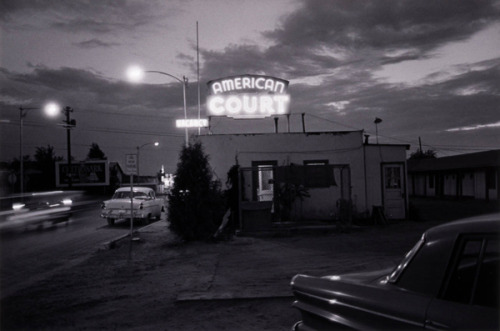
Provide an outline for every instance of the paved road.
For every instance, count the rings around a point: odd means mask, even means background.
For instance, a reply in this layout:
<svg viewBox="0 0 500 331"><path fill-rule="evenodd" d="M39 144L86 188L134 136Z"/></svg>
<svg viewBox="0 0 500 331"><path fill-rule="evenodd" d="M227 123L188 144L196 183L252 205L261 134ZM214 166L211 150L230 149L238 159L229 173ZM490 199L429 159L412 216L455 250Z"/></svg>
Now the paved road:
<svg viewBox="0 0 500 331"><path fill-rule="evenodd" d="M111 241L130 233L130 226L128 222L120 222L110 228L104 219L99 217L100 207L99 202L90 205L84 210L73 215L67 223L60 223L56 225L46 225L43 229L35 228L21 229L1 234L0 247L1 256L0 261L1 269L0 273L1 281L1 299L36 282L44 279L66 268L76 265L84 260Z"/></svg>

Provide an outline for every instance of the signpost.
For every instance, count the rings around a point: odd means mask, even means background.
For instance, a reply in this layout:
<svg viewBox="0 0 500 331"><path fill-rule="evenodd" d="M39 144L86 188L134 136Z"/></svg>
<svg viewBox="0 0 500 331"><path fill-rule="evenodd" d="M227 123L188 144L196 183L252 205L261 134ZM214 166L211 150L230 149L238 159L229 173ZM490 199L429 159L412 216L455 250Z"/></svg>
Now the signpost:
<svg viewBox="0 0 500 331"><path fill-rule="evenodd" d="M129 260L131 259L131 255L133 236L133 224L134 220L133 213L133 176L137 174L137 165L138 161L137 154L126 154L126 172L129 174L130 178L130 235L129 256Z"/></svg>

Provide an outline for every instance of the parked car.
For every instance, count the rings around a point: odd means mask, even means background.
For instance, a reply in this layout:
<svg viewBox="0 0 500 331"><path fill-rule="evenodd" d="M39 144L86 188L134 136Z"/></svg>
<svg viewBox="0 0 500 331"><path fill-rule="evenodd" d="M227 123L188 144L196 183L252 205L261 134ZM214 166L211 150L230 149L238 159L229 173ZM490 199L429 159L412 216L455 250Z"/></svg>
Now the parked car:
<svg viewBox="0 0 500 331"><path fill-rule="evenodd" d="M292 278L291 287L296 300L292 305L301 312L302 320L294 325L293 330L318 330L342 328L353 329L414 329L423 328L436 330L443 329L478 329L482 330L499 329L499 262L500 214L495 214L456 221L434 227L426 231L421 238L394 269L352 274L317 277L298 275Z"/></svg>
<svg viewBox="0 0 500 331"><path fill-rule="evenodd" d="M133 210L132 218L148 223L154 218L160 220L162 211L164 211L164 200L160 198L157 198L154 190L148 187L141 187L133 187L133 198L131 203L131 187L122 187L116 190L112 198L103 202L101 213L101 217L106 218L108 223L110 226L114 225L116 220L123 219L131 219L131 207Z"/></svg>
<svg viewBox="0 0 500 331"><path fill-rule="evenodd" d="M46 222L54 224L68 221L72 213L72 208L74 201L79 199L83 193L77 191L49 191L45 192L36 192L13 195L0 198L0 230L8 230L20 228L26 228L29 226L42 226Z"/></svg>

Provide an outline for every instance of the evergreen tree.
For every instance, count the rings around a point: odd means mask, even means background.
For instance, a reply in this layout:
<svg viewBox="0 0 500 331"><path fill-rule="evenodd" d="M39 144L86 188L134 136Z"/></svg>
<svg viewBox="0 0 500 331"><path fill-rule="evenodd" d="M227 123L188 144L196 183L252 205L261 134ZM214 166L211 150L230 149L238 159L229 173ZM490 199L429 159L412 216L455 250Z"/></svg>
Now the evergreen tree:
<svg viewBox="0 0 500 331"><path fill-rule="evenodd" d="M91 159L99 160L103 160L107 159L103 151L102 151L97 143L92 143L88 153L87 156L87 160L93 160Z"/></svg>
<svg viewBox="0 0 500 331"><path fill-rule="evenodd" d="M63 158L55 155L53 146L48 145L47 147L37 147L35 154L35 165L36 169L40 172L38 175L33 176L33 184L32 188L36 190L47 190L55 188L55 165L57 161L62 161Z"/></svg>
<svg viewBox="0 0 500 331"><path fill-rule="evenodd" d="M208 162L208 156L204 154L202 146L200 142L195 142L187 147L183 147L177 167L174 184L169 195L168 217L170 225L170 229L186 241L197 240L206 240L211 238L216 231L222 220L224 212L224 202L219 181L212 180L212 172Z"/></svg>
<svg viewBox="0 0 500 331"><path fill-rule="evenodd" d="M420 149L415 152L411 154L409 159L432 159L436 158L436 152L433 150L428 150L424 151Z"/></svg>

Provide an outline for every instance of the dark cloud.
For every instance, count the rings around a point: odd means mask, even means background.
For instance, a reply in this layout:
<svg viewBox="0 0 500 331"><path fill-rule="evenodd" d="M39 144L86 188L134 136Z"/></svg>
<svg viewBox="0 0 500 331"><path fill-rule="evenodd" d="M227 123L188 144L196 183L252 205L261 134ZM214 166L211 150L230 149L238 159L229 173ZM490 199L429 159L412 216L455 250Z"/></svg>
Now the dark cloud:
<svg viewBox="0 0 500 331"><path fill-rule="evenodd" d="M485 26L500 17L500 8L497 1L463 1L457 2L444 0L428 1L404 0L400 1L384 0L379 1L345 0L326 1L314 0L307 0L301 9L296 11L284 20L281 28L267 33L267 37L281 45L298 47L312 51L316 51L319 47L324 46L354 51L358 49L369 48L388 50L409 48L419 50L423 52L442 45L443 43L465 39Z"/></svg>
<svg viewBox="0 0 500 331"><path fill-rule="evenodd" d="M70 105L75 108L88 109L104 113L120 112L121 114L144 115L161 114L159 116L176 117L182 109L182 89L178 83L161 85L139 84L131 84L121 81L110 80L97 73L87 70L70 68L52 69L39 66L29 73L14 73L4 69L0 70L1 94L0 106L4 109L13 106L18 106L27 100L39 105L48 100L54 100ZM188 100L194 105L194 95Z"/></svg>
<svg viewBox="0 0 500 331"><path fill-rule="evenodd" d="M119 44L121 43L111 42L106 42L96 38L93 38L88 40L76 43L73 43L73 45L77 46L77 47L85 49L102 48L107 48L117 46L121 45Z"/></svg>
<svg viewBox="0 0 500 331"><path fill-rule="evenodd" d="M140 27L151 25L168 16L175 14L175 1L168 11L163 10L160 1L124 1L104 0L94 1L90 0L80 1L52 0L1 0L0 5L0 20L9 23L10 28L38 28L39 24L47 25L53 28L69 32L112 33L118 30L132 31ZM43 17L43 21L37 20ZM29 20L24 19L26 16Z"/></svg>

